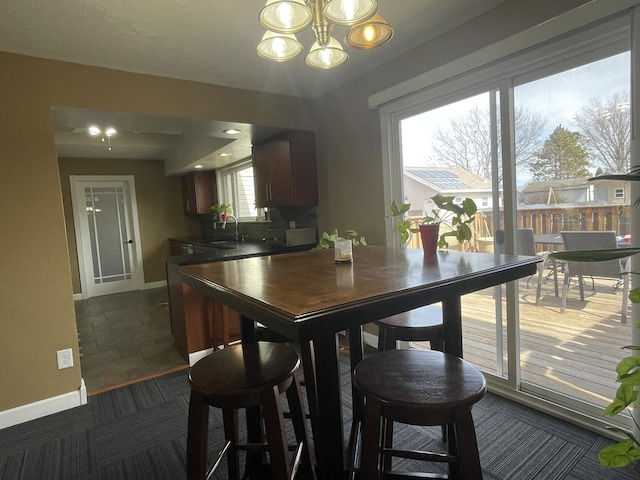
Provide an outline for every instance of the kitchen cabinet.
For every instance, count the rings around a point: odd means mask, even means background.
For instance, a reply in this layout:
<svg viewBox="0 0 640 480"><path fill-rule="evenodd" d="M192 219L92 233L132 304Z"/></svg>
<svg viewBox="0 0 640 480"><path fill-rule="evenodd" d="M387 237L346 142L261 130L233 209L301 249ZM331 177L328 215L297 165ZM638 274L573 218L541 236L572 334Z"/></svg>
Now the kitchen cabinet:
<svg viewBox="0 0 640 480"><path fill-rule="evenodd" d="M307 206L318 205L318 194L315 143L315 137L313 132L303 131L286 131L262 143L253 145L253 164L255 184L256 207Z"/></svg>
<svg viewBox="0 0 640 480"><path fill-rule="evenodd" d="M217 195L215 177L215 172L211 171L199 171L192 172L182 177L183 203L184 211L185 215L212 214L211 206L217 203Z"/></svg>

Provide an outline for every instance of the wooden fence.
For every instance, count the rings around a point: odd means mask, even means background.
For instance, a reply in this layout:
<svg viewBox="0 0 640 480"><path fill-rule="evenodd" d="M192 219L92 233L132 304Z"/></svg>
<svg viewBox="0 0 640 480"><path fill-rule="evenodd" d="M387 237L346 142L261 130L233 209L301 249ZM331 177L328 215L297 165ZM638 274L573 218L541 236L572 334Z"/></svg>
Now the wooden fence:
<svg viewBox="0 0 640 480"><path fill-rule="evenodd" d="M556 233L567 230L576 231L602 231L611 230L615 231L616 235L623 236L630 233L630 205L568 206L556 207L549 205L540 208L531 208L527 206L517 211L517 228L532 228L535 234ZM474 232L474 238L468 247L473 250L486 251L485 244L492 244L494 232L504 224L503 212L499 211L499 227L494 227L493 216L484 212L477 212L475 220L472 224ZM414 234L409 244L411 248L421 248L420 234ZM441 232L450 227L446 224L442 224ZM449 242L453 248L457 247L454 240Z"/></svg>

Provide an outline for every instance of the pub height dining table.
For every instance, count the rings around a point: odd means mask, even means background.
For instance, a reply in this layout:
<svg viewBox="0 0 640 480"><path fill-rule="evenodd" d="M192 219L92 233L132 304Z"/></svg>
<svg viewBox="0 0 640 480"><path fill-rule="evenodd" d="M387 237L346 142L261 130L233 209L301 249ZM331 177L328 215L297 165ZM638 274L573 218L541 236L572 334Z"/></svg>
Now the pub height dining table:
<svg viewBox="0 0 640 480"><path fill-rule="evenodd" d="M353 250L353 263L335 263L333 250L317 250L186 266L181 268L184 283L241 313L243 341L253 341L253 326L258 322L296 342L312 342L315 359L318 422L312 428L316 458L316 471L319 479L333 480L347 478L349 469L345 464L347 448L344 436L337 332L350 331L351 359L352 365L362 358L362 325L429 304L442 302L445 345L445 352L462 357L461 295L473 292L535 274L538 258L497 254L439 251L434 256L426 256L422 250L401 248L359 247Z"/></svg>

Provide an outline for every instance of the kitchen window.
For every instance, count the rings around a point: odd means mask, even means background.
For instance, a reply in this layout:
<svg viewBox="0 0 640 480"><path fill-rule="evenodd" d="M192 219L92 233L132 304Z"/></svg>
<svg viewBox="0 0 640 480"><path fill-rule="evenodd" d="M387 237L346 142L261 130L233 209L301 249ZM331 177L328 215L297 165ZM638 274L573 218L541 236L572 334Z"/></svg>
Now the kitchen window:
<svg viewBox="0 0 640 480"><path fill-rule="evenodd" d="M217 170L217 175L219 198L219 202L233 205L232 206L234 214L240 221L254 221L258 215L258 211L255 205L255 197L253 169L251 159Z"/></svg>

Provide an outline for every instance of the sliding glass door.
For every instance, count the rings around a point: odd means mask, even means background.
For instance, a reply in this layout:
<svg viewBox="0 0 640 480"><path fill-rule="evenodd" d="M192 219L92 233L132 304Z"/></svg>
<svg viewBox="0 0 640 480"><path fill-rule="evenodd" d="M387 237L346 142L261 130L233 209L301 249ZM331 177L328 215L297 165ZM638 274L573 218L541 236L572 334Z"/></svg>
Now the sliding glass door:
<svg viewBox="0 0 640 480"><path fill-rule="evenodd" d="M604 172L626 172L631 164L631 114L635 104L630 90L632 70L629 18L616 17L474 70L433 83L412 95L405 95L381 107L385 161L385 199L411 204L410 215L417 218L431 211L430 197L438 193L458 199L472 197L480 209L473 224L473 240L463 248L470 251L540 256L542 268L536 275L508 285L464 296L463 305L464 356L486 372L490 387L526 402L559 406L566 417L602 418L602 411L615 395L615 365L627 353L619 347L631 344L635 326L630 310L623 310L624 281L612 274L572 276L570 266L549 259L548 252L565 248L564 239L570 232L603 234L616 248L631 244L631 193L628 183L588 179ZM391 229L387 233L388 243L397 242ZM419 240L413 239L409 247L420 248ZM630 426L623 417L611 420Z"/></svg>
<svg viewBox="0 0 640 480"><path fill-rule="evenodd" d="M529 153L519 158L516 179L519 197L516 218L518 228L532 231L536 254L544 256L547 251L565 249L564 236L573 235L582 243L569 248L598 248L589 239L610 239L610 247L623 246L630 243L630 211L629 186L626 182L588 181L589 177L603 173L620 173L628 171L630 159L630 52L624 52L557 71L539 70L515 79L514 110L529 113L520 118L516 115L516 146ZM520 295L520 361L522 388L553 398L562 395L598 412L613 399L615 388L615 366L625 352L612 346L629 344L632 325L624 320L628 312L622 312L623 298L622 278L600 268L601 277L570 277L571 270L567 265L546 261L539 295L535 278ZM536 126L537 138L518 134L531 131L521 121L528 121ZM579 235L564 232L586 232Z"/></svg>
<svg viewBox="0 0 640 480"><path fill-rule="evenodd" d="M454 202L461 202L466 198L472 198L479 208L472 225L473 237L468 244L458 245L455 240L449 240L449 248L488 252L498 251L502 246L495 244L495 230L500 229L500 211L502 195L500 164L499 106L496 91L488 91L409 116L400 121L400 134L402 149L402 158L404 203L412 204L408 213L411 218L418 219L431 214L434 207L431 197L437 194L454 197ZM464 342L467 358L487 371L500 376L506 375L505 320L502 310L502 289L491 288L463 299ZM409 243L409 248L421 248L420 235L414 234ZM445 216L440 227L440 233L451 230L452 226ZM425 346L418 342L417 347Z"/></svg>

